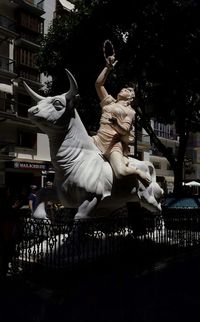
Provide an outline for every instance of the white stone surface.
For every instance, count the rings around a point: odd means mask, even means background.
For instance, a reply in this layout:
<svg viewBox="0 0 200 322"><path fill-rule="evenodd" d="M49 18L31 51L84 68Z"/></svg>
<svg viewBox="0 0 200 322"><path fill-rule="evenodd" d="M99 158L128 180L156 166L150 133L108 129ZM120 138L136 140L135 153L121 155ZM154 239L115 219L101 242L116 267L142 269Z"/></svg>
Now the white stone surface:
<svg viewBox="0 0 200 322"><path fill-rule="evenodd" d="M160 211L161 207L157 199L161 197L163 192L156 182L156 178L155 169L151 163L147 161L141 161L131 158L130 162L151 176L151 184L146 188L138 181L129 176L125 177L120 180L115 180L111 166L104 158L87 133L76 109L77 101L77 85L75 80L72 75L68 71L68 76L70 83L70 89L67 93L53 97L47 97L38 101L38 96L35 97L38 104L28 110L30 119L45 133L49 136L51 159L55 172L55 184L59 198L64 207L73 208L78 208L78 212L75 218L85 218L88 216L103 216L111 214L128 202L133 201L138 202L144 207L152 211ZM34 93L26 84L26 88L30 95L34 98ZM43 201L41 196L38 196L39 203Z"/></svg>

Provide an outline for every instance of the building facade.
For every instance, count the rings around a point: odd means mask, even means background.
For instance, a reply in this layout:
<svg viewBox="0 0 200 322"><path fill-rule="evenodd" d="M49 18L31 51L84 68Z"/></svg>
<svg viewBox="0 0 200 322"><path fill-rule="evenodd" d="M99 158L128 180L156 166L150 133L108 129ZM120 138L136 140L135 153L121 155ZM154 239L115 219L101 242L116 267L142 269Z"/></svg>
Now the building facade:
<svg viewBox="0 0 200 322"><path fill-rule="evenodd" d="M24 90L23 81L27 82L37 93L41 87L41 76L38 68L36 62L37 53L40 47L41 38L44 32L44 0L15 0L11 1L5 0L1 0L0 5L0 107L0 187L7 186L14 190L19 190L26 186L33 184L40 186L41 180L41 171L48 169L50 162L48 143L47 137L42 133L31 123L27 117L27 111L29 107L34 105L34 103Z"/></svg>
<svg viewBox="0 0 200 322"><path fill-rule="evenodd" d="M166 193L170 193L173 192L174 186L174 174L167 159L164 157L162 155L156 148L152 143L150 150L150 161L153 163L156 170L157 178L157 180L160 184ZM151 123L155 133L161 141L167 148L171 150L174 155L176 155L179 142L178 136L177 136L174 125L166 124L161 123L155 120L152 120Z"/></svg>
<svg viewBox="0 0 200 322"><path fill-rule="evenodd" d="M186 151L184 163L184 181L186 182L195 180L200 182L200 133L198 132L194 133L190 133L190 135Z"/></svg>
<svg viewBox="0 0 200 322"><path fill-rule="evenodd" d="M156 170L157 181L167 194L168 193L173 192L174 184L174 174L167 159L164 157L162 155L153 144L151 144L149 136L144 129L140 128L136 128L136 139L135 146L130 146L130 155L135 156L141 160L146 160L152 162ZM172 125L160 123L152 119L151 122L151 126L155 133L161 141L167 148L172 150L175 155L177 148L179 144L178 138L175 131L175 127Z"/></svg>

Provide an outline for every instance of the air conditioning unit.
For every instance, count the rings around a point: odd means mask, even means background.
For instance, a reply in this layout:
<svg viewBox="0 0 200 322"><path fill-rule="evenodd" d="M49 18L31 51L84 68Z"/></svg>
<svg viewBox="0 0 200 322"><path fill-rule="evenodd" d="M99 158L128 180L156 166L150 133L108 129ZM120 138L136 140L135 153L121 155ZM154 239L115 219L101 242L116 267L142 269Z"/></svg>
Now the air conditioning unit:
<svg viewBox="0 0 200 322"><path fill-rule="evenodd" d="M9 157L13 157L13 158L17 157L17 153L13 151L12 151L8 153Z"/></svg>

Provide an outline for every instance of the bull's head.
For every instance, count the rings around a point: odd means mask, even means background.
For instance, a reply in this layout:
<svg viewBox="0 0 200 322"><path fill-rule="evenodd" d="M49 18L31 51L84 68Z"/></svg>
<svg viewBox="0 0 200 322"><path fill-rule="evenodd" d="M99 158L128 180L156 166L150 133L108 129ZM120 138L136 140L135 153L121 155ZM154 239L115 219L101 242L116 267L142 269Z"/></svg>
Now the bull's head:
<svg viewBox="0 0 200 322"><path fill-rule="evenodd" d="M67 74L70 84L70 88L68 92L63 94L52 97L44 97L36 93L24 82L25 89L28 93L37 103L37 105L32 107L28 110L28 115L31 120L36 124L45 132L48 134L48 130L53 127L54 128L62 128L65 126L71 115L72 108L74 107L74 103L78 96L78 88L77 83L75 79L71 73L66 69Z"/></svg>

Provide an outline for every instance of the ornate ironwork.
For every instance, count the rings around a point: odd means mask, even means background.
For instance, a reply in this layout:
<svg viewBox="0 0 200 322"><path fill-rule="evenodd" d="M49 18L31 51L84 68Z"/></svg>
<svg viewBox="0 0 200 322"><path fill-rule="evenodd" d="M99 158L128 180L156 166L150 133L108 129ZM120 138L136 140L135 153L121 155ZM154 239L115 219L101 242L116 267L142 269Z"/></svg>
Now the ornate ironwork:
<svg viewBox="0 0 200 322"><path fill-rule="evenodd" d="M13 260L13 267L27 268L31 265L39 265L45 267L62 268L84 262L90 262L102 257L109 256L124 251L130 244L136 241L141 243L148 242L151 247L165 245L179 249L190 249L200 245L200 210L185 209L180 211L167 209L159 216L149 215L145 213L140 224L140 229L136 229L137 222L130 221L129 215L109 218L88 219L84 221L77 220L65 219L64 212L60 218L55 216L52 220L44 220L28 218L23 218L21 223L22 231L21 236L16 246L16 254ZM66 210L67 214L67 219L70 211ZM134 257L134 254L129 255Z"/></svg>

